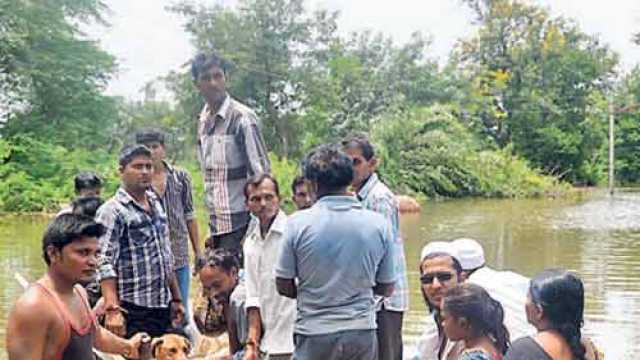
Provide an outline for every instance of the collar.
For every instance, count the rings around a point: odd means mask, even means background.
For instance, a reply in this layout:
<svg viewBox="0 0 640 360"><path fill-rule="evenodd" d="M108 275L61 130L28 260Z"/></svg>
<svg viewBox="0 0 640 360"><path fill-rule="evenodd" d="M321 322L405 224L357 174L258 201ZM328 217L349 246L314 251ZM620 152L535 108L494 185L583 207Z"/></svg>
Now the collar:
<svg viewBox="0 0 640 360"><path fill-rule="evenodd" d="M223 119L223 120L226 119L226 115L227 111L231 104L231 98L230 96L227 92L225 95L225 99L215 115L217 119L217 117L219 117ZM209 116L213 115L210 108L208 103L205 103L205 113Z"/></svg>
<svg viewBox="0 0 640 360"><path fill-rule="evenodd" d="M365 183L358 192L357 195L362 200L366 199L369 194L372 190L379 182L379 180L377 175L374 171L370 176Z"/></svg>
<svg viewBox="0 0 640 360"><path fill-rule="evenodd" d="M280 208L277 214L267 233L266 239L271 232L277 233L281 235L285 233L287 222L287 216ZM257 225L256 229L259 233L260 231L259 221L256 217L256 225Z"/></svg>
<svg viewBox="0 0 640 360"><path fill-rule="evenodd" d="M340 210L344 211L354 209L363 209L362 205L354 196L344 195L327 195L319 199L316 203L317 204L325 206L330 209L335 210Z"/></svg>
<svg viewBox="0 0 640 360"><path fill-rule="evenodd" d="M175 170L172 165L169 164L166 160L162 160L162 162L166 169L168 173L172 174L176 171Z"/></svg>
<svg viewBox="0 0 640 360"><path fill-rule="evenodd" d="M287 216L280 208L278 212L278 213L269 230L269 232L273 231L274 232L278 232L276 233L282 234L285 232L287 223Z"/></svg>
<svg viewBox="0 0 640 360"><path fill-rule="evenodd" d="M130 203L133 203L142 208L140 204L122 187L120 187L117 191L115 195L114 194L115 199L124 205L126 205ZM154 201L155 199L155 195L153 191L147 190L145 193L146 197L147 196L150 203Z"/></svg>

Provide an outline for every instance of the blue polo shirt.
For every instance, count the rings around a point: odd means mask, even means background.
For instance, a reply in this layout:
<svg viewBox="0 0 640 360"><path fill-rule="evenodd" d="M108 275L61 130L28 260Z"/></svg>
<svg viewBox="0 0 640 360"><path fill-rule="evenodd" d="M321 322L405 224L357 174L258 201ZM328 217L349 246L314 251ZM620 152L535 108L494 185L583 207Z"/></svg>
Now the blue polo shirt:
<svg viewBox="0 0 640 360"><path fill-rule="evenodd" d="M348 330L364 330L376 328L373 287L378 283L394 283L396 276L394 272L393 240L387 220L380 214L364 209L354 196L325 196L315 203L311 208L294 213L289 219L286 234L276 269L276 276L285 279L297 279L297 317L294 332L303 335L322 335Z"/></svg>

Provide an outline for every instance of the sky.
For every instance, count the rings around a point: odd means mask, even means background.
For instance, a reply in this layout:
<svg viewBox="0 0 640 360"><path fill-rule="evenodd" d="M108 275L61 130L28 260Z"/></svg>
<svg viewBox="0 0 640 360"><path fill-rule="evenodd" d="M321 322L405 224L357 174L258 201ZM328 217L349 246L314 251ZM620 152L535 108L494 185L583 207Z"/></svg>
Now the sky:
<svg viewBox="0 0 640 360"><path fill-rule="evenodd" d="M117 57L121 69L106 89L108 94L123 96L133 100L142 99L141 88L148 82L173 70L179 69L194 53L187 34L182 29L183 19L165 10L166 5L174 4L177 0L105 0L111 11L107 18L111 27L92 26L88 31L89 36L100 41L102 47ZM398 43L404 43L415 30L432 36L431 56L444 61L458 39L472 35L475 29L471 23L472 13L458 0L306 0L307 7L312 10L321 7L340 11L339 30L344 33L369 29L390 35ZM528 0L533 3L549 8L553 15L573 18L585 33L597 35L615 51L620 54L622 70L627 70L640 63L640 46L631 43L631 34L640 30L640 0ZM204 4L222 3L228 5L233 4L235 0L191 0Z"/></svg>

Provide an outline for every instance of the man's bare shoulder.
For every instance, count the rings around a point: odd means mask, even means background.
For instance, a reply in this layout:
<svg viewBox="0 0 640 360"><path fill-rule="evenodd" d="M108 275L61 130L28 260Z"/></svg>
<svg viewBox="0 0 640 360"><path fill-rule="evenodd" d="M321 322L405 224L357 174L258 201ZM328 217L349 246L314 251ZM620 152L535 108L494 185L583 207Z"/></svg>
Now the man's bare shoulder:
<svg viewBox="0 0 640 360"><path fill-rule="evenodd" d="M32 285L18 298L11 311L11 319L29 324L38 324L42 325L49 324L55 319L55 308L52 304L51 300L42 290L37 288L37 286Z"/></svg>

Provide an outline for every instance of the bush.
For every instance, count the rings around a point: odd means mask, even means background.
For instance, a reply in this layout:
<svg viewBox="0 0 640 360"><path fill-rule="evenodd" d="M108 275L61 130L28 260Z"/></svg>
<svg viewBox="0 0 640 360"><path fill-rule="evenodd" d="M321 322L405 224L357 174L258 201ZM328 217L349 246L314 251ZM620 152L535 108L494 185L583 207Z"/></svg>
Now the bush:
<svg viewBox="0 0 640 360"><path fill-rule="evenodd" d="M381 160L379 170L381 175L397 192L423 194L430 197L442 196L447 197L481 196L492 197L520 197L541 195L556 189L558 182L555 178L544 176L529 167L525 161L513 155L510 147L500 150L486 149L456 117L449 106L435 105L430 107L393 112L376 120L372 133L372 139L376 143Z"/></svg>

